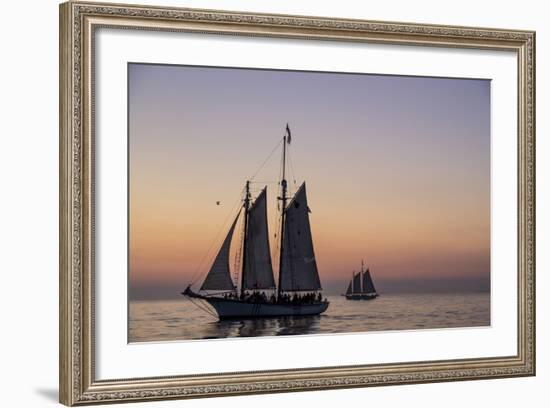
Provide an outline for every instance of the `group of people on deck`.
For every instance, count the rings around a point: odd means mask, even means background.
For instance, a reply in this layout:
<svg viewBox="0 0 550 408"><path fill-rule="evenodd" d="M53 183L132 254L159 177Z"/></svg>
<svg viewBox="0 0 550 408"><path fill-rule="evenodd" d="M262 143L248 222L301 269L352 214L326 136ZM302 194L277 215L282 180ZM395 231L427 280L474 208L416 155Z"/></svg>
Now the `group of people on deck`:
<svg viewBox="0 0 550 408"><path fill-rule="evenodd" d="M244 291L238 296L236 292L224 293L224 299L232 299L255 303L267 303L290 304L311 304L317 302L321 302L323 299L321 293L310 292L308 293L295 293L292 295L284 293L277 297L274 292L269 298L265 292L255 291L250 292Z"/></svg>

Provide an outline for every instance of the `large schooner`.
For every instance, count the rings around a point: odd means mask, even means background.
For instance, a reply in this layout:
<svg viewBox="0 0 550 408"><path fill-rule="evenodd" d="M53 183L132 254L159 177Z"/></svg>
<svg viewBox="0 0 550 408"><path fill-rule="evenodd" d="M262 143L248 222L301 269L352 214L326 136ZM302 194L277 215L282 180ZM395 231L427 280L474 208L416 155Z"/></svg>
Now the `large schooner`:
<svg viewBox="0 0 550 408"><path fill-rule="evenodd" d="M353 272L352 277L349 283L346 291L343 295L349 300L369 300L374 299L379 296L374 286L370 272L368 267L365 271L364 267L364 263L362 260L361 265L361 270L357 273Z"/></svg>
<svg viewBox="0 0 550 408"><path fill-rule="evenodd" d="M287 123L282 152L282 177L280 181L281 195L277 198L281 203L279 240L280 238L278 284L276 284L272 264L269 239L267 213L267 186L263 188L256 198L252 200L250 189L250 179L245 185L243 204L231 225L223 242L198 292L193 291L190 283L182 294L192 300L196 299L207 302L215 311L219 319L250 318L318 315L327 310L329 303L321 294L322 289L316 262L311 231L305 181L297 190L293 197L289 200L285 175L287 146L291 141L291 132ZM234 281L231 275L230 266L230 250L239 217L242 217L243 230L240 254L242 258L240 272ZM236 285L240 281L240 288Z"/></svg>

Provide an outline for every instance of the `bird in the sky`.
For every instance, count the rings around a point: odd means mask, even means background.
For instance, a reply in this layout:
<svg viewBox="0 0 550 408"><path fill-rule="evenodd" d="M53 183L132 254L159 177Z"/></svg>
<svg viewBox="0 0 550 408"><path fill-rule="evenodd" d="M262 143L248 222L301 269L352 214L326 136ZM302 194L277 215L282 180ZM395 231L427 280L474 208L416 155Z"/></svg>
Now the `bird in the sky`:
<svg viewBox="0 0 550 408"><path fill-rule="evenodd" d="M218 207L221 203L221 201L216 201L216 205L218 205Z"/></svg>

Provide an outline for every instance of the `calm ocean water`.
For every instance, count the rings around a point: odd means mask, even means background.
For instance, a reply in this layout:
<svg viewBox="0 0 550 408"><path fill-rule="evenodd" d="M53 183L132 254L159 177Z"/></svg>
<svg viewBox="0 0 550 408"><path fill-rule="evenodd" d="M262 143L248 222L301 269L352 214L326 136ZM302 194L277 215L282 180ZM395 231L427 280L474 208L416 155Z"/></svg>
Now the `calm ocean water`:
<svg viewBox="0 0 550 408"><path fill-rule="evenodd" d="M490 325L490 293L467 293L465 294L384 294L375 300L367 301L349 301L340 296L329 296L330 306L324 314L318 316L259 319L242 319L231 321L220 321L200 309L184 298L178 300L134 301L130 303L130 313L129 342L136 342L182 340L237 337L270 336L329 333L363 332L368 331L466 327L485 326Z"/></svg>

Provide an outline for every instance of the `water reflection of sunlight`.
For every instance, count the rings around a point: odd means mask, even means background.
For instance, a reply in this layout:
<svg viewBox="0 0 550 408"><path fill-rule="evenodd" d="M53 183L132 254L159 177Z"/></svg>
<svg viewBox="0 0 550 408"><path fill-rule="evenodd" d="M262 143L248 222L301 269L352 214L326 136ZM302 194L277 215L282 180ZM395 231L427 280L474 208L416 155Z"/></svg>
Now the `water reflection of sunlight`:
<svg viewBox="0 0 550 408"><path fill-rule="evenodd" d="M188 302L176 301L160 301L132 302L130 305L129 342L189 340L268 336L276 336L327 333L344 333L386 330L402 330L486 326L490 324L490 293L472 293L470 294L386 294L372 301L358 302L347 301L342 297L330 297L330 306L326 313L319 316L243 319L220 321Z"/></svg>

